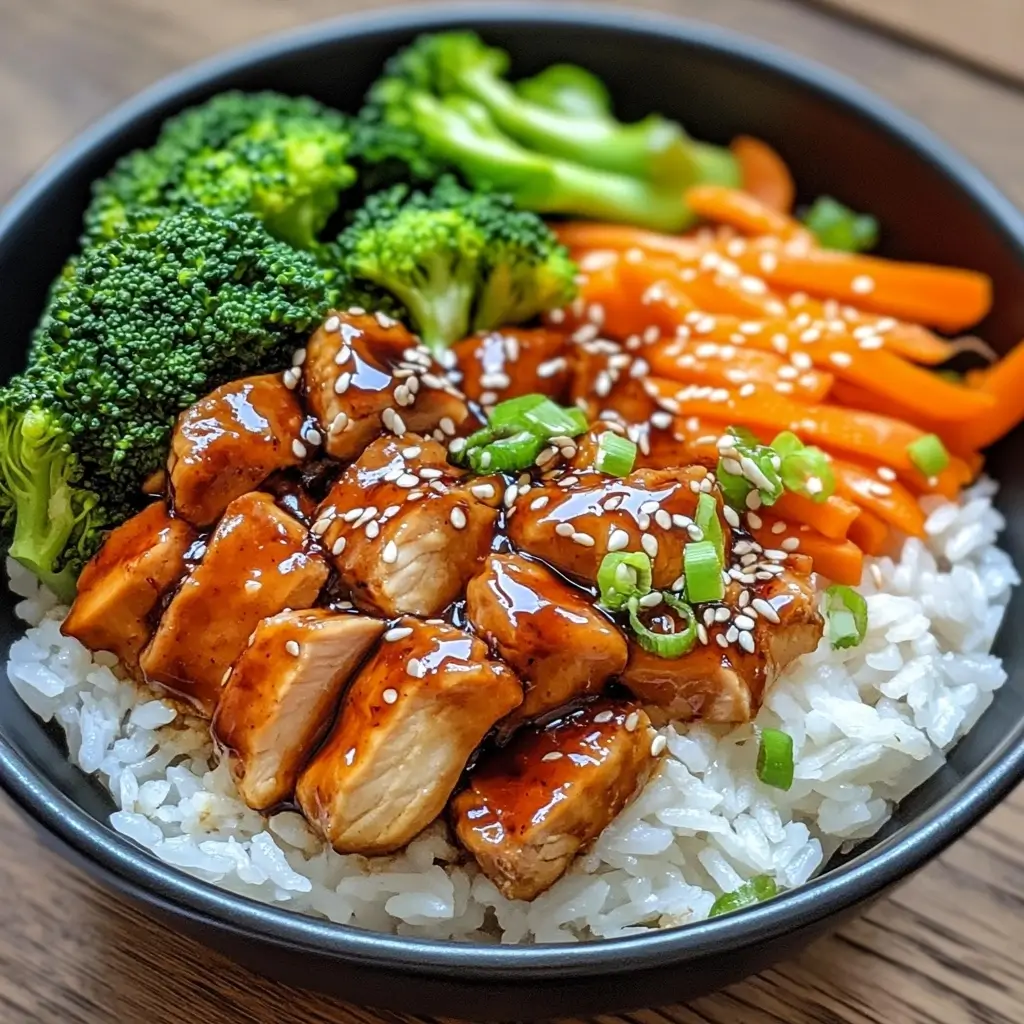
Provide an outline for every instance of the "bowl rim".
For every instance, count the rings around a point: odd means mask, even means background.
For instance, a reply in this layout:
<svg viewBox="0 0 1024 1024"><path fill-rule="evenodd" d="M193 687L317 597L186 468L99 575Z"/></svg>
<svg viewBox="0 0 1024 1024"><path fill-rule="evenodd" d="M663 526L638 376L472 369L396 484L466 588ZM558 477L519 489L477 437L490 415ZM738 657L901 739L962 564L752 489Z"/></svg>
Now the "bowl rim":
<svg viewBox="0 0 1024 1024"><path fill-rule="evenodd" d="M124 893L165 913L308 954L422 975L458 973L468 980L587 976L628 971L751 947L816 924L880 893L937 855L999 802L1024 776L1024 719L985 759L938 800L916 827L905 826L871 850L769 902L737 914L643 935L566 945L499 946L394 936L313 918L236 895L170 867L90 815L41 776L4 735L0 734L0 785L28 816ZM465 24L539 23L613 30L628 38L658 38L717 53L793 82L855 113L877 130L894 137L950 180L1024 259L1024 218L981 172L927 128L857 82L818 63L743 34L691 20L628 8L535 2L448 3L428 8L406 6L319 21L235 47L168 75L112 110L56 153L0 210L0 238L12 230L72 167L115 138L141 116L227 74L325 42L397 30L423 31Z"/></svg>

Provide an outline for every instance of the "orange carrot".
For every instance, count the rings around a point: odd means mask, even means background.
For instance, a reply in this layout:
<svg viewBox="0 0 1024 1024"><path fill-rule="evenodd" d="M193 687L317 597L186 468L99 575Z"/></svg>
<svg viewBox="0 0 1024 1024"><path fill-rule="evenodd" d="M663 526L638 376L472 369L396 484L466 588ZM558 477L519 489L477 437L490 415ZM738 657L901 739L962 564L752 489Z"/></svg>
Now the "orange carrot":
<svg viewBox="0 0 1024 1024"><path fill-rule="evenodd" d="M786 491L771 507L773 513L788 521L807 525L829 538L839 540L845 539L852 524L861 513L861 509L854 503L836 495L830 496L826 501L816 502L793 492Z"/></svg>
<svg viewBox="0 0 1024 1024"><path fill-rule="evenodd" d="M992 285L987 275L963 269L892 261L877 257L811 248L797 250L774 239L753 240L734 260L748 273L762 276L771 286L839 300L864 309L953 331L963 329L982 319L991 307Z"/></svg>
<svg viewBox="0 0 1024 1024"><path fill-rule="evenodd" d="M788 213L792 207L795 196L795 184L787 166L777 152L764 141L750 136L740 135L732 141L730 148L740 165L743 190L754 196L768 207L782 213Z"/></svg>
<svg viewBox="0 0 1024 1024"><path fill-rule="evenodd" d="M957 439L961 445L976 449L988 446L1007 433L1024 418L1024 343L1018 345L999 361L973 377L973 382L979 393L991 396L995 401L995 406L974 422L966 425Z"/></svg>
<svg viewBox="0 0 1024 1024"><path fill-rule="evenodd" d="M849 533L849 539L855 543L865 554L873 556L884 554L888 547L889 535L889 528L883 520L867 510L861 510L858 517L851 526Z"/></svg>
<svg viewBox="0 0 1024 1024"><path fill-rule="evenodd" d="M550 225L560 242L575 253L584 250L604 249L624 252L635 249L640 252L672 256L690 263L698 261L703 254L711 250L709 242L686 237L663 234L626 225L583 221L567 221Z"/></svg>
<svg viewBox="0 0 1024 1024"><path fill-rule="evenodd" d="M860 583L863 570L863 554L860 548L850 540L831 539L808 527L791 525L769 513L758 512L762 526L753 531L756 540L767 550L787 550L781 545L795 537L798 543L797 552L812 557L815 571L837 583L856 585ZM779 522L786 523L784 532L775 533L772 528Z"/></svg>
<svg viewBox="0 0 1024 1024"><path fill-rule="evenodd" d="M924 537L924 515L914 495L897 480L888 479L884 480L879 476L877 468L872 470L853 462L841 459L833 459L832 467L836 479L837 493L906 534L919 537Z"/></svg>
<svg viewBox="0 0 1024 1024"><path fill-rule="evenodd" d="M719 185L698 185L687 190L685 198L692 211L703 219L726 224L745 234L757 236L766 235L782 239L803 239L810 243L811 236L805 227L793 218L768 205L749 193Z"/></svg>

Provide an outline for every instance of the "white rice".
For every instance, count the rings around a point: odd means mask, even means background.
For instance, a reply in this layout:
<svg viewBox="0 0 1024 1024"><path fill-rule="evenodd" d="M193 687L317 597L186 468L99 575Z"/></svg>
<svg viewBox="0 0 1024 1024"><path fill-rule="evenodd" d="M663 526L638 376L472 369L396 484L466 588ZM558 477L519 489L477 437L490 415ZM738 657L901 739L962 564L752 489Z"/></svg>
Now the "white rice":
<svg viewBox="0 0 1024 1024"><path fill-rule="evenodd" d="M530 904L509 901L453 846L443 824L435 823L399 855L372 860L335 854L317 839L297 812L263 817L244 806L225 767L215 764L206 725L115 674L112 657L96 656L58 631L64 611L18 564L7 563L19 615L33 627L10 648L10 684L37 715L64 727L72 761L102 781L118 807L109 824L171 865L240 894L353 926L418 936L506 943L564 941L616 936L703 919L717 896L762 873L789 889L810 879L841 845L874 834L899 800L942 765L945 751L977 721L1006 677L1000 661L989 652L1018 573L995 542L1004 520L990 503L996 486L983 480L955 503L926 498L928 541L906 540L898 560L873 559L862 582L869 609L869 635L855 650L832 651L826 642L791 668L770 692L757 724L781 728L795 738L795 783L788 793L768 788L756 779L754 728L667 727L668 754L658 775L559 883Z"/></svg>

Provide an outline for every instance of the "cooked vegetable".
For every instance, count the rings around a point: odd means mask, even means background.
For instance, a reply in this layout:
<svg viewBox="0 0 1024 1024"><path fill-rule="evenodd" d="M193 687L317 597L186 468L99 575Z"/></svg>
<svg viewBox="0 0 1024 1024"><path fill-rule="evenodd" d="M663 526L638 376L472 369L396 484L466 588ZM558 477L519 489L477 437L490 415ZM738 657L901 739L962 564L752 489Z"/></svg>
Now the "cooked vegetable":
<svg viewBox="0 0 1024 1024"><path fill-rule="evenodd" d="M475 188L507 191L520 206L541 212L571 213L678 231L693 219L683 199L683 190L709 172L721 181L734 161L729 152L694 146L679 126L654 115L634 125L623 125L597 107L604 102L586 73L577 74L568 93L563 70L546 79L534 79L520 92L504 78L508 55L484 44L472 33L452 32L422 36L388 63L384 76L371 89L361 120L366 123L370 143L362 147L368 158L385 164L403 160L418 147L431 160L457 169ZM581 115L567 112L567 101L586 109ZM412 160L412 174L422 171L422 156Z"/></svg>
<svg viewBox="0 0 1024 1024"><path fill-rule="evenodd" d="M718 514L717 503L710 493L701 492L698 497L694 518L703 535L702 539L709 542L713 545L719 562L724 563L726 556L724 534Z"/></svg>
<svg viewBox="0 0 1024 1024"><path fill-rule="evenodd" d="M600 435L595 463L595 467L601 472L618 477L625 477L631 472L637 455L637 445L632 441L610 431L606 431Z"/></svg>
<svg viewBox="0 0 1024 1024"><path fill-rule="evenodd" d="M357 174L348 162L351 135L345 116L306 97L291 97L271 92L250 93L227 92L166 121L153 148L133 152L120 160L108 175L95 183L93 200L85 217L86 242L108 239L138 223L131 216L141 207L159 210L155 218L194 202L228 211L252 213L263 221L272 235L301 248L311 248L338 203L339 193L353 184Z"/></svg>
<svg viewBox="0 0 1024 1024"><path fill-rule="evenodd" d="M825 593L823 610L827 621L827 634L833 649L843 649L859 646L863 641L868 627L868 610L865 598L850 586L834 584L827 589Z"/></svg>
<svg viewBox="0 0 1024 1024"><path fill-rule="evenodd" d="M143 482L163 464L175 415L219 383L248 373L286 364L298 335L323 315L338 297L331 277L310 258L273 239L256 219L247 215L227 216L197 207L164 218L152 231L124 235L86 251L62 276L37 332L28 368L0 393L0 511L13 542L10 553L65 599L73 594L79 569L101 542L104 530L126 519L138 506Z"/></svg>
<svg viewBox="0 0 1024 1024"><path fill-rule="evenodd" d="M917 439L908 446L908 456L913 463L924 475L929 477L934 476L943 471L949 464L949 454L938 436L934 434L927 434Z"/></svg>
<svg viewBox="0 0 1024 1024"><path fill-rule="evenodd" d="M758 778L766 785L783 790L789 790L792 786L794 775L794 750L793 739L788 733L772 728L763 728L761 732L756 767Z"/></svg>
<svg viewBox="0 0 1024 1024"><path fill-rule="evenodd" d="M775 882L770 876L760 875L752 878L732 892L720 896L712 906L708 916L715 917L741 909L775 897L778 893L778 888Z"/></svg>
<svg viewBox="0 0 1024 1024"><path fill-rule="evenodd" d="M530 394L502 402L495 406L489 417L489 425L494 428L515 427L532 431L544 437L568 436L573 437L587 430L587 420L581 410L575 407L561 407L542 394Z"/></svg>
<svg viewBox="0 0 1024 1024"><path fill-rule="evenodd" d="M641 607L638 598L631 598L628 604L629 621L637 644L644 650L663 658L679 658L689 652L697 641L698 635L696 618L692 608L686 603L671 593L663 592L660 599L686 622L685 628L681 631L668 633L652 630L643 623L639 616Z"/></svg>
<svg viewBox="0 0 1024 1024"><path fill-rule="evenodd" d="M632 600L641 598L650 592L652 583L652 564L649 556L643 552L609 552L603 558L598 572L597 579L601 604L610 610L615 611L622 609Z"/></svg>
<svg viewBox="0 0 1024 1024"><path fill-rule="evenodd" d="M684 570L687 597L691 603L696 604L719 601L724 597L723 563L715 544L710 539L686 544L684 550Z"/></svg>
<svg viewBox="0 0 1024 1024"><path fill-rule="evenodd" d="M590 72L576 65L566 64L555 64L546 68L531 78L523 79L515 83L515 89L519 96L533 104L577 118L606 118L611 116L613 107L611 96L603 82Z"/></svg>
<svg viewBox="0 0 1024 1024"><path fill-rule="evenodd" d="M354 279L384 289L402 303L425 342L434 348L443 348L473 331L528 320L544 310L564 305L575 295L574 264L537 216L517 209L508 196L471 193L446 176L428 194L399 185L370 197L337 241L343 268Z"/></svg>
<svg viewBox="0 0 1024 1024"><path fill-rule="evenodd" d="M742 188L767 206L786 214L792 207L795 195L795 184L786 164L775 150L762 140L749 136L740 135L733 140L730 147L740 165Z"/></svg>
<svg viewBox="0 0 1024 1024"><path fill-rule="evenodd" d="M867 214L859 214L831 197L822 196L803 214L802 220L815 236L819 244L827 249L849 252L862 252L874 248L877 243L879 229L877 219Z"/></svg>

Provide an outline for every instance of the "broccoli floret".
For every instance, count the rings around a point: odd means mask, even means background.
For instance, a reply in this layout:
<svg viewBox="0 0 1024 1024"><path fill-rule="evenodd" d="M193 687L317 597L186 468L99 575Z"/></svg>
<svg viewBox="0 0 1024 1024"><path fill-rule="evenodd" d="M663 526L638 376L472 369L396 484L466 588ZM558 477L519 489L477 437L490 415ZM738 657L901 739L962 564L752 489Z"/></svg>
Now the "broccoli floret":
<svg viewBox="0 0 1024 1024"><path fill-rule="evenodd" d="M130 153L94 185L94 198L86 216L85 242L108 239L125 230L145 227L132 214L139 206L158 211L155 217L193 203L257 215L273 235L301 248L310 248L337 206L339 193L354 183L356 172L347 161L351 135L345 116L306 97L290 97L270 92L250 94L229 91L166 121L153 148Z"/></svg>
<svg viewBox="0 0 1024 1024"><path fill-rule="evenodd" d="M447 175L428 194L399 185L370 197L338 240L345 270L354 280L365 280L390 292L403 304L425 343L439 349L467 335L471 331L525 320L573 298L575 267L544 223L534 215L517 209L510 196L469 192Z"/></svg>
<svg viewBox="0 0 1024 1024"><path fill-rule="evenodd" d="M693 143L677 124L655 115L628 126L613 118L602 83L584 70L561 64L516 87L504 79L508 55L485 45L472 33L454 32L423 36L389 62L384 75L372 88L361 121L391 127L393 137L378 135L377 160L394 162L420 152L459 171L475 187L508 191L519 204L532 210L604 218L674 232L694 219L684 203L683 191L710 171L717 181L736 175L734 158L728 151Z"/></svg>
<svg viewBox="0 0 1024 1024"><path fill-rule="evenodd" d="M333 273L320 268L312 257L272 238L256 218L243 214L233 216L195 206L165 217L149 232L129 233L87 250L77 258L55 288L35 338L28 367L0 392L0 515L12 540L11 554L66 597L85 559L97 549L104 531L136 511L142 483L163 464L175 416L214 387L232 378L285 365L298 337L339 301Z"/></svg>

